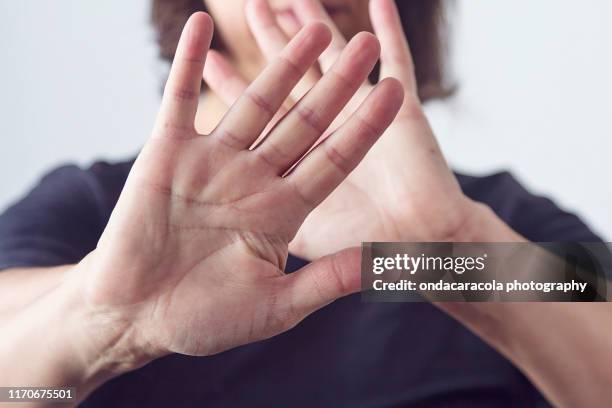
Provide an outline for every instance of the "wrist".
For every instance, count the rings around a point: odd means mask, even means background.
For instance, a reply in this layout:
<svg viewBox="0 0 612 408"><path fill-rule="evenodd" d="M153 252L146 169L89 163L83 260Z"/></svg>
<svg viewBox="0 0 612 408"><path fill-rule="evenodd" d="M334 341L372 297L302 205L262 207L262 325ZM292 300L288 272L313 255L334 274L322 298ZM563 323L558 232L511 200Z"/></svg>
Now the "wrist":
<svg viewBox="0 0 612 408"><path fill-rule="evenodd" d="M0 383L5 386L25 387L23 386L76 387L77 399L81 399L103 383L114 377L143 365L150 361L142 354L137 352L131 337L131 330L128 324L110 313L96 310L89 305L80 284L80 277L84 272L80 263L72 268L62 283L52 290L18 312L2 327L0 351L3 367L11 367L0 374Z"/></svg>
<svg viewBox="0 0 612 408"><path fill-rule="evenodd" d="M98 305L91 301L87 287L87 277L93 272L91 263L96 261L92 253L77 265L55 295L64 302L64 308L68 307L69 320L71 324L67 327L66 334L76 339L74 347L81 357L81 365L84 369L82 375L87 379L94 379L98 378L106 380L141 367L160 355L151 352L151 348L143 347L144 342L138 340L137 331L131 313L118 307Z"/></svg>
<svg viewBox="0 0 612 408"><path fill-rule="evenodd" d="M450 235L448 241L457 242L520 242L525 240L521 235L517 233L502 220L497 215L490 207L484 204L470 199L466 197L459 221L455 223L456 227Z"/></svg>

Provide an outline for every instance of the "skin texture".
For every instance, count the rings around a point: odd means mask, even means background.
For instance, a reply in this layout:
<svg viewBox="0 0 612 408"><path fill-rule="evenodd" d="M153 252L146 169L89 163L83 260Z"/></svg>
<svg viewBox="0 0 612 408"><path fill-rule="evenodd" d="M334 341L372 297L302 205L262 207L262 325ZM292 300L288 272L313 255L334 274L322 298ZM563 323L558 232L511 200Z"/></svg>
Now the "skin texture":
<svg viewBox="0 0 612 408"><path fill-rule="evenodd" d="M194 16L181 43L153 136L138 159L98 248L76 266L6 271L0 274L2 319L0 348L1 364L12 369L0 371L0 385L75 385L82 397L111 378L170 352L206 355L287 330L306 315L343 295L359 290L359 251L348 247L372 240L507 242L525 241L487 208L464 197L447 166L416 97L409 51L391 0L372 0L369 19L365 0L336 0L334 5L350 5L343 14L336 12L331 20L317 3L309 0L271 1L273 10L285 10L289 4L298 8L299 24L290 14L270 12L262 1L252 0L244 13L242 1L208 0L207 4L230 45L231 54L210 53L204 76L211 88L197 112L196 129L210 129L210 136L199 136L194 126L204 51L210 35L210 22L203 14ZM436 304L509 358L557 406L607 406L610 400L612 313L609 305L444 303ZM382 77L390 77L375 88L360 85L378 55L378 46L371 36L356 33L372 25L381 43ZM282 274L289 244L295 253L318 261L288 277ZM303 24L323 20L332 30L332 36L319 24L309 25L311 45L282 49ZM292 166L318 140L324 142L296 167ZM266 61L274 63L248 88ZM295 67L306 74L292 90L290 85L298 81ZM378 143L366 154L380 133L384 133ZM333 45L319 56L328 41ZM295 57L303 63L286 64ZM355 49L365 50L357 59Z"/></svg>
<svg viewBox="0 0 612 408"><path fill-rule="evenodd" d="M357 168L307 219L290 245L291 251L309 260L364 241L425 241L519 242L525 240L501 221L487 208L470 200L463 195L441 152L418 100L410 52L392 0L370 0L369 5L371 25L381 42L381 78L392 77L399 79L406 92L403 105L395 120ZM606 379L611 377L610 351L611 326L612 312L607 305L537 304L467 304L441 303L436 305L458 320L502 353L524 372L552 403L558 406L605 406L610 397ZM319 67L310 71L285 103L286 110L308 92L313 82L328 70L335 56L343 48L354 29L339 25L337 16L329 16L317 1L297 0L292 3L301 24L321 20L332 28L332 45L319 59ZM245 18L262 53L270 61L292 35L278 14L262 0L253 0L247 4ZM249 81L248 70L241 68L239 58L213 53L204 75L212 91L229 106ZM339 117L344 118L371 88L365 84ZM354 16L353 23L357 26L364 18ZM254 49L245 36L243 46ZM331 134L337 125L332 124L325 134ZM593 332L594 326L609 334ZM368 25L362 23L359 29L369 30ZM578 333L586 334L588 341L581 337ZM589 343L588 348L577 347ZM213 95L212 109L216 105ZM364 9L356 6L353 11Z"/></svg>
<svg viewBox="0 0 612 408"><path fill-rule="evenodd" d="M290 246L291 252L306 259L313 259L349 247L372 241L438 241L457 240L462 233L462 229L479 210L478 206L463 194L454 176L448 167L418 99L411 54L393 0L372 0L370 4L371 25L382 44L381 63L381 79L392 77L399 80L406 91L406 97L397 117L365 159L338 189L308 217ZM300 16L301 24L321 21L332 27L332 44L321 56L318 69L312 70L292 93L289 107L307 93L320 76L328 71L346 43L342 30L318 2L311 0L294 1L295 14ZM291 37L278 22L274 9L264 0L253 0L246 5L246 17L256 41L268 61L273 60ZM230 106L249 81L230 59L218 53L213 53L204 75L210 88ZM371 85L365 83L335 123L324 134L332 134L336 127L352 113L371 90ZM360 6L369 2L345 2L355 5L354 10L361 11Z"/></svg>
<svg viewBox="0 0 612 408"><path fill-rule="evenodd" d="M26 364L0 374L2 385L43 384L75 384L84 394L109 378L170 353L204 356L269 337L289 329L309 314L337 298L360 290L360 249L349 249L321 259L289 276L283 273L290 242L308 213L328 196L359 162L397 114L405 94L399 82L392 79L379 83L359 108L329 140L311 150L312 145L357 90L379 58L380 44L370 33L356 36L326 75L316 84L312 97L300 103L256 149L248 149L260 135L302 75L308 70L332 39L328 28L320 22L306 25L240 97L216 130L207 136L196 133L194 126L202 73L213 30L211 18L202 12L192 15L184 30L152 135L136 161L97 248L69 272L60 286L27 308L2 328L5 341L0 347L0 355L23 355L27 350L36 369ZM50 329L44 349L30 343L40 337L40 322L56 323L62 330ZM72 362L68 365L42 364L50 358ZM315 111L316 106L327 106L324 114ZM280 126L286 121L292 123L288 129Z"/></svg>
<svg viewBox="0 0 612 408"><path fill-rule="evenodd" d="M306 26L244 93L212 134L204 138L192 130L203 60L206 44L185 41L169 82L153 137L138 157L115 211L95 253L96 267L87 286L93 303L105 305L131 305L145 301L151 306L145 313L147 342L156 337L162 350L195 355L206 355L284 331L308 313L314 305L299 298L298 276L283 274L289 244L306 215L344 179L395 116L404 96L401 86L394 79L381 84L329 142L312 151L288 176L282 177L309 149L320 136L319 128L325 128L366 78L379 55L379 43L369 34L357 36L337 61L331 74L321 79L315 88L323 90L302 103L286 117L257 149L248 150L280 106L295 83L329 42L329 31L323 24L316 23ZM337 287L359 289L358 267L352 276L342 278ZM319 282L322 292L315 297L321 300L328 293L327 282ZM327 106L326 115L314 113L317 105ZM189 40L196 29L188 26L185 35ZM134 254L150 254L135 262ZM213 308L225 312L208 315ZM201 288L215 288L208 295ZM213 331L215 336L199 335Z"/></svg>

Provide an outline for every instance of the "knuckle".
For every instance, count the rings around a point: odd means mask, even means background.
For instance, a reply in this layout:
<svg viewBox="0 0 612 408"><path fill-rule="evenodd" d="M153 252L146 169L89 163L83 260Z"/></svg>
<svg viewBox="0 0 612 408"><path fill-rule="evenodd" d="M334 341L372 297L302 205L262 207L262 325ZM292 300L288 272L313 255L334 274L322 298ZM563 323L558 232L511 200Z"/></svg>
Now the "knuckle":
<svg viewBox="0 0 612 408"><path fill-rule="evenodd" d="M377 126L373 125L369 120L357 115L358 129L357 135L362 139L369 140L377 138L384 131Z"/></svg>
<svg viewBox="0 0 612 408"><path fill-rule="evenodd" d="M227 129L219 129L218 131L217 138L222 144L232 149L239 149L243 147L243 141L233 132Z"/></svg>
<svg viewBox="0 0 612 408"><path fill-rule="evenodd" d="M267 166L275 168L282 166L286 159L287 155L272 141L266 141L262 146L254 150L255 157L261 161Z"/></svg>
<svg viewBox="0 0 612 408"><path fill-rule="evenodd" d="M300 106L298 105L295 109L295 111L301 121L309 127L319 134L323 134L325 132L326 128L322 120L315 110L310 108L306 106Z"/></svg>
<svg viewBox="0 0 612 408"><path fill-rule="evenodd" d="M296 63L286 56L279 56L279 61L283 66L283 71L287 72L289 76L292 81L296 81L300 79L304 74L305 70Z"/></svg>
<svg viewBox="0 0 612 408"><path fill-rule="evenodd" d="M186 65L192 65L199 66L204 64L205 62L204 58L201 56L183 56L185 57L181 58L181 62Z"/></svg>
<svg viewBox="0 0 612 408"><path fill-rule="evenodd" d="M190 102L193 101L199 97L199 92L196 92L190 89L184 88L179 88L171 91L171 95L175 100L180 101Z"/></svg>
<svg viewBox="0 0 612 408"><path fill-rule="evenodd" d="M156 137L165 138L177 139L182 140L191 139L196 136L196 132L193 126L186 126L182 125L170 120L163 120L158 127L157 125L154 133Z"/></svg>
<svg viewBox="0 0 612 408"><path fill-rule="evenodd" d="M310 274L312 285L315 292L320 303L327 303L329 297L327 292L325 288L326 284L325 279L321 275L321 273L316 272ZM333 262L332 267L333 269Z"/></svg>
<svg viewBox="0 0 612 408"><path fill-rule="evenodd" d="M331 256L328 262L329 262L328 268L320 269L316 273L312 273L311 276L313 287L317 294L322 304L328 303L347 291L347 288L342 278L343 276L342 269L338 261L338 256Z"/></svg>
<svg viewBox="0 0 612 408"><path fill-rule="evenodd" d="M244 95L259 109L265 113L268 118L270 118L274 115L275 111L272 104L267 98L255 91L251 90L247 90Z"/></svg>
<svg viewBox="0 0 612 408"><path fill-rule="evenodd" d="M301 190L298 184L292 181L291 178L287 178L288 183L290 188L294 194L294 195L299 201L307 212L312 209L316 207L318 203L308 197L308 195Z"/></svg>
<svg viewBox="0 0 612 408"><path fill-rule="evenodd" d="M340 174L344 177L348 176L352 169L352 167L349 160L346 156L339 152L340 151L331 144L327 144L324 149L325 154L328 161L337 169Z"/></svg>

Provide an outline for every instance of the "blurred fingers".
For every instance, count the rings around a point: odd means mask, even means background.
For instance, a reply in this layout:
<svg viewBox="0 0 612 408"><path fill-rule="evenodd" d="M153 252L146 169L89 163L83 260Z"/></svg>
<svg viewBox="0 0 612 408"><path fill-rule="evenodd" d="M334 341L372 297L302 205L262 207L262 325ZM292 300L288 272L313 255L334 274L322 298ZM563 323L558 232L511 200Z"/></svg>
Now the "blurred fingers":
<svg viewBox="0 0 612 408"><path fill-rule="evenodd" d="M331 29L332 35L331 45L322 53L319 59L321 67L323 73L327 72L332 67L346 45L348 43L333 20L318 0L296 0L294 6L294 11L304 23L308 23L318 21L325 23Z"/></svg>
<svg viewBox="0 0 612 408"><path fill-rule="evenodd" d="M328 44L330 39L329 29L324 24L310 24L302 29L291 41L275 59L240 96L221 122L213 132L212 136L218 140L237 149L248 149L259 136L275 115L294 87Z"/></svg>
<svg viewBox="0 0 612 408"><path fill-rule="evenodd" d="M327 197L352 171L360 162L366 154L395 118L402 104L404 95L403 87L397 80L389 78L379 83L349 120L307 155L286 178L300 199L313 209Z"/></svg>
<svg viewBox="0 0 612 408"><path fill-rule="evenodd" d="M248 83L244 79L224 56L216 51L210 50L204 70L203 77L208 86L227 106L231 106L237 101L240 96L248 87Z"/></svg>
<svg viewBox="0 0 612 408"><path fill-rule="evenodd" d="M246 11L247 19L249 26L262 53L268 62L274 61L278 56L289 41L290 36L284 32L278 23L278 19L271 9L267 0L250 0L247 4ZM316 67L311 67L291 92L291 97L294 101L298 100L309 91L312 86L317 82L321 75L317 71ZM293 12L289 9L287 13ZM292 25L291 29L296 29ZM287 19L291 20L289 16Z"/></svg>
<svg viewBox="0 0 612 408"><path fill-rule="evenodd" d="M308 151L318 138L322 135L367 78L378 58L380 47L375 37L368 33L360 33L347 46L336 63L307 95L295 105L293 109L281 120L264 141L254 152L264 161L273 167L279 175L283 174Z"/></svg>
<svg viewBox="0 0 612 408"><path fill-rule="evenodd" d="M370 0L370 15L375 33L381 42L381 79L389 77L393 77L399 80L405 88L406 92L416 96L417 88L412 57L410 50L401 22L397 7L394 0Z"/></svg>
<svg viewBox="0 0 612 408"><path fill-rule="evenodd" d="M270 61L274 59L286 45L289 41L289 39L279 26L267 0L249 0L246 7L246 13L247 21L257 43L266 59Z"/></svg>

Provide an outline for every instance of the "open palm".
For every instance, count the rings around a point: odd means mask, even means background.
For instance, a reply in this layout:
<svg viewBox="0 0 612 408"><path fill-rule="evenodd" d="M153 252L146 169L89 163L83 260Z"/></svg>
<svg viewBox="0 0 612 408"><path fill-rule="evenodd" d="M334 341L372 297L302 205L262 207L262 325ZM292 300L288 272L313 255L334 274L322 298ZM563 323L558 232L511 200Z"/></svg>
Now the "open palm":
<svg viewBox="0 0 612 408"><path fill-rule="evenodd" d="M382 44L381 63L381 78L395 77L400 81L407 94L397 117L353 173L319 206L307 218L289 247L293 253L311 259L367 241L429 241L452 240L470 213L471 201L463 195L457 181L447 165L419 101L410 50L393 0L370 0L370 14L375 32ZM320 71L312 68L291 94L291 100L296 101L307 95L322 73L328 72L337 57L348 44L318 0L298 0L294 3L295 13L304 23L323 22L332 29L332 43L319 59ZM277 24L266 0L251 0L246 8L250 27L264 55L270 60L276 57L291 34ZM229 103L237 97L237 91L247 85L222 57L215 55L215 62L205 76L214 90ZM334 132L342 121L351 115L372 89L370 84L364 83L334 123L326 130L323 139ZM220 77L230 86L214 86Z"/></svg>
<svg viewBox="0 0 612 408"><path fill-rule="evenodd" d="M292 327L308 314L343 295L359 290L359 250L349 250L323 259L292 275L283 274L289 244L309 212L324 200L355 167L396 115L404 96L400 84L392 80L382 82L334 135L312 151L311 147L354 94L379 56L379 44L373 36L364 34L355 38L340 56L333 69L317 83L312 93L282 120L259 148L249 150L291 91L330 41L329 29L319 22L306 26L242 95L211 135L203 136L193 130L203 67L212 34L212 22L206 13L192 15L183 32L153 134L137 159L97 249L85 259L91 270L83 277L89 305L120 328L118 341L125 342L153 357L173 352L195 355L206 355L273 335Z"/></svg>

